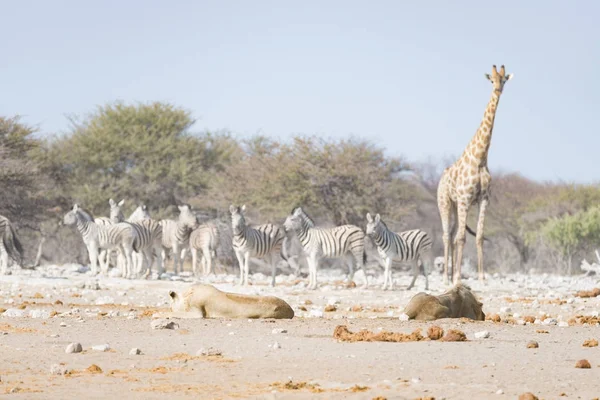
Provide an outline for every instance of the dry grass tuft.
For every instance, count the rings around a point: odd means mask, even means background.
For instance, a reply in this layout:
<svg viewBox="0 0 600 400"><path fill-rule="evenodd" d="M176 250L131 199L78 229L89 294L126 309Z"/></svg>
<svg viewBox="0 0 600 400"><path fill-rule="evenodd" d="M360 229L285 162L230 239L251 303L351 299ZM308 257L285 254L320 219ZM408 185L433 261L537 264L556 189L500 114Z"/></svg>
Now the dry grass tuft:
<svg viewBox="0 0 600 400"><path fill-rule="evenodd" d="M539 348L539 346L538 342L534 341L529 341L527 344L527 348Z"/></svg>
<svg viewBox="0 0 600 400"><path fill-rule="evenodd" d="M428 336L431 340L437 340L441 339L444 335L444 330L440 327L436 325L434 325L429 327L427 332Z"/></svg>
<svg viewBox="0 0 600 400"><path fill-rule="evenodd" d="M598 345L598 340L594 339L590 339L585 341L584 340L583 347L597 347Z"/></svg>
<svg viewBox="0 0 600 400"><path fill-rule="evenodd" d="M383 331L376 333L366 330L362 330L356 333L352 333L348 329L346 325L340 325L335 328L333 335L334 338L345 342L373 342L377 341L388 342L409 342L426 340L426 338L421 335L420 328L409 334L391 332Z"/></svg>
<svg viewBox="0 0 600 400"><path fill-rule="evenodd" d="M443 337L442 337L441 341L446 342L462 342L467 341L467 338L465 333L459 330L451 329L446 333L447 334Z"/></svg>
<svg viewBox="0 0 600 400"><path fill-rule="evenodd" d="M337 307L334 305L327 305L324 309L325 312L333 312L337 311Z"/></svg>
<svg viewBox="0 0 600 400"><path fill-rule="evenodd" d="M102 373L103 371L98 365L94 364L93 364L86 368L85 372L89 373L94 374Z"/></svg>
<svg viewBox="0 0 600 400"><path fill-rule="evenodd" d="M519 396L518 400L539 400L539 398L530 392L527 392L520 395Z"/></svg>
<svg viewBox="0 0 600 400"><path fill-rule="evenodd" d="M498 323L502 321L501 317L497 314L491 314L487 316L486 319L487 320Z"/></svg>

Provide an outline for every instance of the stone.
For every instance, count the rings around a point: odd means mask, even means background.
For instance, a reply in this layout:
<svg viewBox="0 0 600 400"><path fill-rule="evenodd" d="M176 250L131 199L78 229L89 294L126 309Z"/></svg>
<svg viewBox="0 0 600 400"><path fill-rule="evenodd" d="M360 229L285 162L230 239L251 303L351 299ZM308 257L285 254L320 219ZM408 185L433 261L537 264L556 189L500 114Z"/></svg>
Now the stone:
<svg viewBox="0 0 600 400"><path fill-rule="evenodd" d="M82 346L80 343L74 342L68 345L65 350L65 353L69 354L72 353L79 353L83 351Z"/></svg>
<svg viewBox="0 0 600 400"><path fill-rule="evenodd" d="M478 339L489 338L490 336L490 335L489 331L479 331L481 332L476 332L474 336Z"/></svg>
<svg viewBox="0 0 600 400"><path fill-rule="evenodd" d="M65 375L67 372L67 368L63 365L57 364L53 364L50 369L50 373L53 375Z"/></svg>
<svg viewBox="0 0 600 400"><path fill-rule="evenodd" d="M276 328L272 330L272 334L281 334L289 332L285 329L281 328Z"/></svg>
<svg viewBox="0 0 600 400"><path fill-rule="evenodd" d="M151 322L151 328L154 329L177 329L180 327L177 323L173 321L169 321L168 319L156 319Z"/></svg>
<svg viewBox="0 0 600 400"><path fill-rule="evenodd" d="M129 353L129 355L140 355L142 353L140 349L138 348L132 348Z"/></svg>
<svg viewBox="0 0 600 400"><path fill-rule="evenodd" d="M277 342L275 342L272 347L274 348L272 349L281 349L281 345Z"/></svg>
<svg viewBox="0 0 600 400"><path fill-rule="evenodd" d="M102 344L100 345L95 345L91 347L93 349L91 350L105 352L109 350L110 350L110 348L109 344Z"/></svg>
<svg viewBox="0 0 600 400"><path fill-rule="evenodd" d="M409 320L409 316L405 313L402 313L399 317L398 319L401 321L407 321Z"/></svg>
<svg viewBox="0 0 600 400"><path fill-rule="evenodd" d="M209 348L201 348L197 351L196 355L199 356L221 356L222 352L219 350L212 347L207 347Z"/></svg>

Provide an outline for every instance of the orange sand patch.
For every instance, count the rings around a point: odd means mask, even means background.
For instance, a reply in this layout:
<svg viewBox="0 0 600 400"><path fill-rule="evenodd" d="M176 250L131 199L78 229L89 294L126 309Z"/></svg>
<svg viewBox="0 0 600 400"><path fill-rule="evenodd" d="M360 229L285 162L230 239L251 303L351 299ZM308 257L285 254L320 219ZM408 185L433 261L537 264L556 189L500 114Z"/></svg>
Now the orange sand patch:
<svg viewBox="0 0 600 400"><path fill-rule="evenodd" d="M37 332L37 330L31 328L17 327L11 325L6 323L0 323L0 331L2 332L17 333L30 333Z"/></svg>
<svg viewBox="0 0 600 400"><path fill-rule="evenodd" d="M591 298L600 296L600 288L594 288L594 289L587 291L580 291L575 294L575 296L583 298Z"/></svg>
<svg viewBox="0 0 600 400"><path fill-rule="evenodd" d="M334 338L344 342L359 342L363 341L368 342L380 341L385 342L409 342L431 340L437 340L441 338L442 341L466 341L466 336L463 332L455 330L451 330L444 337L444 332L442 328L434 325L429 328L427 337L422 336L420 328L409 334L394 332L383 331L376 333L366 330L362 330L358 332L354 333L348 330L346 325L340 325L335 328L333 335Z"/></svg>

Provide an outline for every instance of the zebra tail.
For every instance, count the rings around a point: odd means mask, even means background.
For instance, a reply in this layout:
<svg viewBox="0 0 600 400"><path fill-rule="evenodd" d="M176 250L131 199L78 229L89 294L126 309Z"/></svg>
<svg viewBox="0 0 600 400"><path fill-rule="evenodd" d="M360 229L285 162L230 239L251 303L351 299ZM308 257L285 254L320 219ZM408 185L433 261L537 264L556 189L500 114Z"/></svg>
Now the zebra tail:
<svg viewBox="0 0 600 400"><path fill-rule="evenodd" d="M469 233L473 236L476 237L476 232L471 229L468 225L466 225L466 229L468 233ZM490 242L490 240L486 237L484 235L483 240L486 241Z"/></svg>

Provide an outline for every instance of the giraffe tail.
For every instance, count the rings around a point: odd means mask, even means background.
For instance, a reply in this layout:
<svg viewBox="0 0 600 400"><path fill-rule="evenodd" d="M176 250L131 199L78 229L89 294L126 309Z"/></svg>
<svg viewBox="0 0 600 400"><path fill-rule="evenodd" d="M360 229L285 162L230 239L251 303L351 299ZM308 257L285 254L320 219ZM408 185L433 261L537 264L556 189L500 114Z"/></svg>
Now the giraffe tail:
<svg viewBox="0 0 600 400"><path fill-rule="evenodd" d="M469 233L473 236L476 237L476 232L471 229L468 225L466 225L466 229L468 233ZM484 235L483 240L486 241L490 242L490 240L486 237Z"/></svg>

